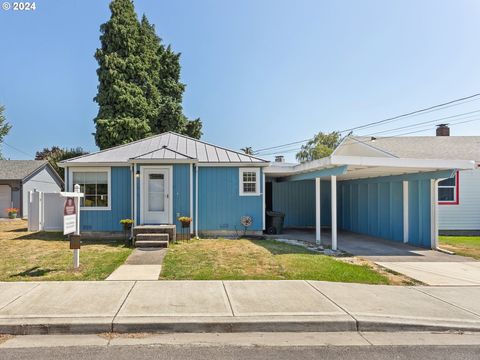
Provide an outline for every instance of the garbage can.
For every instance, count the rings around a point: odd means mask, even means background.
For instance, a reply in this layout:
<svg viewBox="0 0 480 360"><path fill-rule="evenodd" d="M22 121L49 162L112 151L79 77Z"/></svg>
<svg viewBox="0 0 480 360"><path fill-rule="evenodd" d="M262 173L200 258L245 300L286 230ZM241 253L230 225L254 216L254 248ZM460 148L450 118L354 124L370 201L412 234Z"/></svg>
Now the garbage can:
<svg viewBox="0 0 480 360"><path fill-rule="evenodd" d="M285 214L281 212L275 211L268 211L266 212L267 218L267 233L270 234L281 234L283 231L283 229Z"/></svg>

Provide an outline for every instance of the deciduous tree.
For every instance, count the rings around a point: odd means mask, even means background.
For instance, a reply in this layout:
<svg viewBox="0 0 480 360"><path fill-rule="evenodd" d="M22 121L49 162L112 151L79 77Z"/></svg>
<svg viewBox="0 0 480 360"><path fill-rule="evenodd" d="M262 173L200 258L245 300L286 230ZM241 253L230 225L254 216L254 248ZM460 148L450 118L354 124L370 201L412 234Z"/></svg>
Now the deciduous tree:
<svg viewBox="0 0 480 360"><path fill-rule="evenodd" d="M313 139L309 140L305 145L302 145L301 149L296 155L297 160L301 162L311 161L314 160L329 156L338 145L340 141L340 133L335 131L330 133L326 133L320 132L315 135Z"/></svg>

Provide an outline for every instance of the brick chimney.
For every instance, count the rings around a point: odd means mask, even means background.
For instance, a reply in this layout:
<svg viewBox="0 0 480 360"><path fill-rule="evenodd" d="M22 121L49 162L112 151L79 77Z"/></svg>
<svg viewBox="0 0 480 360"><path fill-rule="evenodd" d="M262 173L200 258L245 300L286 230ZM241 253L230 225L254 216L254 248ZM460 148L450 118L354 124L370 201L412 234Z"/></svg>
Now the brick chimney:
<svg viewBox="0 0 480 360"><path fill-rule="evenodd" d="M449 124L438 124L436 130L436 136L450 136L450 129L448 125Z"/></svg>
<svg viewBox="0 0 480 360"><path fill-rule="evenodd" d="M275 162L280 163L286 162L285 161L284 156L282 155L279 155L275 156Z"/></svg>

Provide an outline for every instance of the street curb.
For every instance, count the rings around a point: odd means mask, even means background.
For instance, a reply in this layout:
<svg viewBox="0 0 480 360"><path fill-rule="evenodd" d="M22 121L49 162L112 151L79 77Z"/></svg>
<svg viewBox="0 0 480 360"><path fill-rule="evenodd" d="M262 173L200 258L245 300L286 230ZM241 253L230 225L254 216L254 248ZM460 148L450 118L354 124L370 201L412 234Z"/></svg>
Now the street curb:
<svg viewBox="0 0 480 360"><path fill-rule="evenodd" d="M90 321L86 319L76 319L72 321L65 319L55 319L51 322L41 322L36 319L10 320L0 320L0 334L23 335L70 334L93 334L113 332L122 333L138 333L142 332L157 333L224 333L247 332L337 332L360 331L366 332L439 331L457 331L480 332L480 323L457 323L447 322L443 323L436 321L409 322L396 319L354 321L341 319L337 320L329 319L305 319L301 317L279 318L271 317L267 319L263 318L212 318L192 317L180 319L125 318L114 321Z"/></svg>

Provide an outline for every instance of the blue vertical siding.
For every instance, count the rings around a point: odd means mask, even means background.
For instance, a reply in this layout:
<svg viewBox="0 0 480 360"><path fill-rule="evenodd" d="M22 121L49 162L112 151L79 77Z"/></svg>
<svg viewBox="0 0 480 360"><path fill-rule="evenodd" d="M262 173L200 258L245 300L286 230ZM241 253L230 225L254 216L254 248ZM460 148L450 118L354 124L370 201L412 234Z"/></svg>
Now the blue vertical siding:
<svg viewBox="0 0 480 360"><path fill-rule="evenodd" d="M82 210L80 215L81 231L123 231L119 220L126 218L131 218L131 172L129 167L111 167L111 184L110 188L111 192L111 210Z"/></svg>
<svg viewBox="0 0 480 360"><path fill-rule="evenodd" d="M239 196L239 167L199 167L198 181L199 191L199 202L198 206L199 216L199 231L231 230L231 231L244 229L240 223L240 218L245 215L253 217L253 223L249 230L262 230L263 206L262 202L263 198L261 194L257 196ZM262 187L260 193L264 193Z"/></svg>
<svg viewBox="0 0 480 360"><path fill-rule="evenodd" d="M388 182L372 179L367 181L363 180L343 181L338 183L337 196L337 207L339 212L338 221L339 228L350 231L397 241L403 241L403 214L402 183L401 181Z"/></svg>
<svg viewBox="0 0 480 360"><path fill-rule="evenodd" d="M424 180L417 180L409 181L409 241L410 244L424 247L431 247L431 200L430 185L431 187L430 179L426 179Z"/></svg>
<svg viewBox="0 0 480 360"><path fill-rule="evenodd" d="M194 215L190 213L190 164L175 164L173 167L173 217L174 223L177 227L177 231L180 231L181 225L179 221L177 220L179 216L187 216L191 217Z"/></svg>
<svg viewBox="0 0 480 360"><path fill-rule="evenodd" d="M272 206L274 211L279 211L285 213L285 227L315 227L315 180L304 180L299 181L272 182ZM331 222L331 204L330 181L321 181L321 218L322 226L330 226Z"/></svg>

